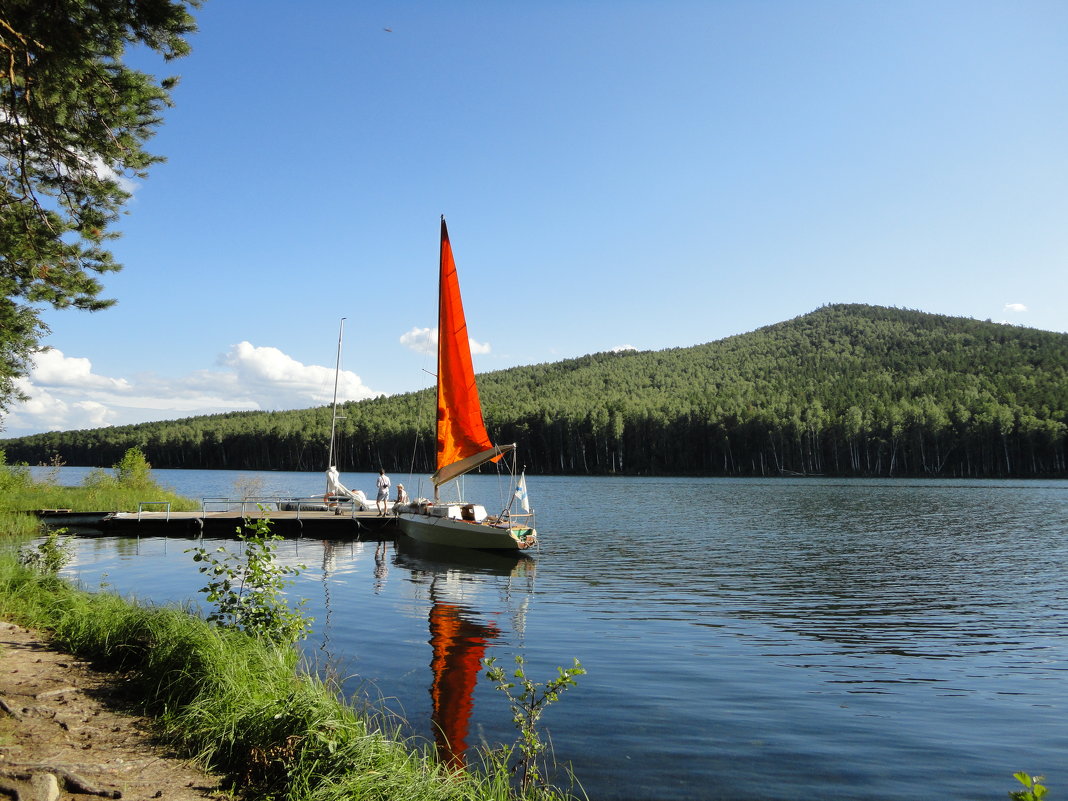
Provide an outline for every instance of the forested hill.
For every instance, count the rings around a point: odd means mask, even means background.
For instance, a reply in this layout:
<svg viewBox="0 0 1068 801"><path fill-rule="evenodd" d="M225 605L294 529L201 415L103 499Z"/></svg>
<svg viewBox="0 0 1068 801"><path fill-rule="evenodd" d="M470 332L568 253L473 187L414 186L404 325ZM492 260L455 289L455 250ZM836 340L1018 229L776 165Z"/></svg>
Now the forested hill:
<svg viewBox="0 0 1068 801"><path fill-rule="evenodd" d="M792 320L701 346L652 352L601 353L551 364L520 367L478 376L487 425L495 442L517 442L529 473L610 474L1051 476L1067 474L1068 335L905 310L857 305L830 305ZM39 435L0 442L10 461L42 462L58 453L68 464L109 465L119 460L127 447L140 446L155 467L325 470L331 413L328 407L285 412L245 412L139 425ZM425 391L345 405L338 464L343 471L432 471L432 396Z"/></svg>

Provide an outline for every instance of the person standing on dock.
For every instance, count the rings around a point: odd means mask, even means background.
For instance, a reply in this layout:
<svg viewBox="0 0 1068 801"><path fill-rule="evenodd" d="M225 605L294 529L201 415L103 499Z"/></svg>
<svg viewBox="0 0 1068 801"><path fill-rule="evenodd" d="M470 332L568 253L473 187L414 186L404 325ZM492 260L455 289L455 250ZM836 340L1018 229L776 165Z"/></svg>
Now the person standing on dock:
<svg viewBox="0 0 1068 801"><path fill-rule="evenodd" d="M389 494L389 490L391 483L389 478L385 473L384 468L382 468L376 483L377 487L377 491L376 506L378 507L380 515L385 516L388 510Z"/></svg>

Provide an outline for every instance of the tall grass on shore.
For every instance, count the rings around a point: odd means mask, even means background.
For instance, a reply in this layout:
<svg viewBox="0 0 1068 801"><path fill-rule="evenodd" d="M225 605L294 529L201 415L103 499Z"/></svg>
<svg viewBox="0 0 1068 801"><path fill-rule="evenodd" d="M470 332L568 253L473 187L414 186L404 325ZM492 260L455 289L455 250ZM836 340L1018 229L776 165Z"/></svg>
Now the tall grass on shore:
<svg viewBox="0 0 1068 801"><path fill-rule="evenodd" d="M261 796L298 801L352 799L469 801L518 798L506 770L489 775L452 769L437 763L431 744L404 742L395 733L384 731L339 699L335 688L300 670L296 649L265 644L241 632L215 627L181 608L140 606L110 594L84 592L57 578L26 569L5 554L0 557L0 616L51 633L57 645L106 669L125 673L131 696L158 720L162 736L186 755L234 778L235 786ZM563 799L554 789L540 788L524 798Z"/></svg>
<svg viewBox="0 0 1068 801"><path fill-rule="evenodd" d="M174 511L192 511L200 508L196 501L182 497L160 486L151 476L151 467L140 450L132 447L110 471L95 469L88 473L80 486L64 486L57 484L58 470L52 469L36 480L26 465L7 465L4 453L0 448L0 512L27 512L39 509L69 509L77 511L135 511L140 501L169 502Z"/></svg>
<svg viewBox="0 0 1068 801"><path fill-rule="evenodd" d="M0 541L7 541L16 543L25 541L39 535L42 529L39 519L34 514L4 511L0 510Z"/></svg>
<svg viewBox="0 0 1068 801"><path fill-rule="evenodd" d="M0 608L0 616L49 633L58 646L125 676L130 698L156 719L161 736L183 754L229 776L246 797L314 801L350 800L414 801L562 801L572 797L546 785L516 789L507 758L488 752L479 771L439 764L432 743L402 739L398 730L340 700L339 688L303 669L289 640L251 636L242 626L218 626L202 619L190 608L144 606L107 593L87 593L60 579L49 555L60 547L48 538L34 547L17 545L44 533L36 517L27 511L46 508L100 511L133 509L142 500L171 500L175 509L197 509L197 504L162 490L153 480L142 452L132 448L112 472L93 470L80 488L57 486L58 469L35 481L26 466L7 466L0 449L0 545Z"/></svg>

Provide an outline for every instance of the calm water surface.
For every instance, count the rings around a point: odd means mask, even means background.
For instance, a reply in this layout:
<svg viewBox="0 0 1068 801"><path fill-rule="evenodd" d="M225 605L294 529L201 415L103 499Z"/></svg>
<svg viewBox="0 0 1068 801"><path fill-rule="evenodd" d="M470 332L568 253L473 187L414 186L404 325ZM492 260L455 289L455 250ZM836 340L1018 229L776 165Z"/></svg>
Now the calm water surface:
<svg viewBox="0 0 1068 801"><path fill-rule="evenodd" d="M279 547L284 559L309 567L294 592L308 600L317 628L305 646L310 659L341 670L351 694L382 701L422 737L444 729L453 748L514 739L505 699L476 671L480 657L525 655L529 676L543 681L577 657L589 673L543 716L559 762L570 762L591 799L1004 799L1018 770L1045 775L1050 786L1068 787L1068 647L1068 482L527 478L543 543L535 559L416 552L397 544L288 541ZM153 602L191 600L202 582L187 553L189 539L82 539L73 572L90 588L103 584ZM193 497L230 495L235 482L262 481L262 491L301 494L322 491L320 474L155 471L160 482ZM468 479L468 494L493 501L500 491L495 478ZM373 475L343 475L349 487L372 489ZM78 468L64 468L63 482L77 483Z"/></svg>

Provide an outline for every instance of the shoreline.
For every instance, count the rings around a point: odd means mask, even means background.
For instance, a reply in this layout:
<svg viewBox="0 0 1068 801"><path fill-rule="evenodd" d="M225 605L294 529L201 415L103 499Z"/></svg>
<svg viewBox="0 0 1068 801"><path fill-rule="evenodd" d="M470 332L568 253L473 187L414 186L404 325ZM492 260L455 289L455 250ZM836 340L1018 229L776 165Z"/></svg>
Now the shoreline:
<svg viewBox="0 0 1068 801"><path fill-rule="evenodd" d="M166 801L197 801L233 797L223 789L224 778L199 769L191 760L178 758L156 738L151 719L134 712L123 686L123 675L94 669L90 663L56 647L45 633L0 619L0 790L18 790L21 798L41 801L74 793L116 798L154 798Z"/></svg>

